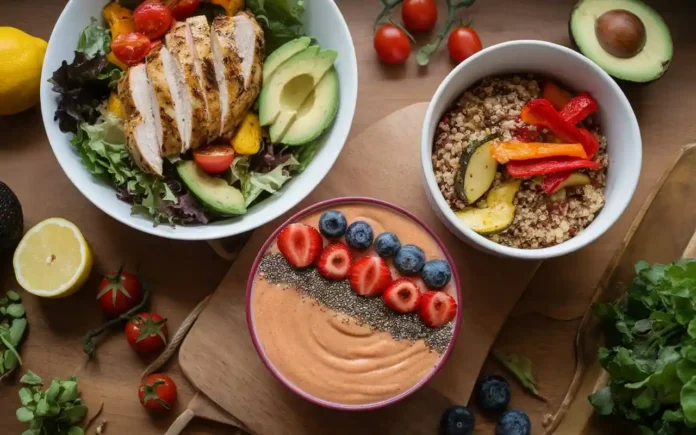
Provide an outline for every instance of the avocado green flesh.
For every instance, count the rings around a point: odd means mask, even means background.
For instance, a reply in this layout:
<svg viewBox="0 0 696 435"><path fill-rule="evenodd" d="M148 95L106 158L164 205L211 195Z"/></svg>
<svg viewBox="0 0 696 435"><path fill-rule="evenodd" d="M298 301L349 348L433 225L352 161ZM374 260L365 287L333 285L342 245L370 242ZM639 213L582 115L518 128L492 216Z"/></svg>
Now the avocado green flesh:
<svg viewBox="0 0 696 435"><path fill-rule="evenodd" d="M653 8L638 0L581 0L576 6L571 15L570 24L571 35L580 51L611 75L619 79L635 82L649 82L662 76L668 68L673 54L673 42L668 28L660 15ZM595 24L597 19L606 12L616 9L626 10L636 15L644 24L646 31L646 42L644 48L636 55L630 58L621 58L611 55L601 47L596 35Z"/></svg>
<svg viewBox="0 0 696 435"><path fill-rule="evenodd" d="M268 81L279 66L294 55L307 48L311 42L311 38L307 37L302 37L290 41L281 46L268 56L265 61L263 67L263 81L264 83Z"/></svg>
<svg viewBox="0 0 696 435"><path fill-rule="evenodd" d="M202 170L195 162L181 160L176 165L177 171L183 182L186 186L201 202L205 207L215 212L226 215L240 215L246 212L245 200L241 192L237 189L229 185L226 181L221 178L209 175Z"/></svg>
<svg viewBox="0 0 696 435"><path fill-rule="evenodd" d="M283 135L279 138L280 142L289 145L299 145L307 143L317 138L331 124L337 113L339 100L339 90L338 75L332 67L319 82L296 113L294 119ZM274 130L277 124L272 124L270 132L272 138L279 133L274 134Z"/></svg>
<svg viewBox="0 0 696 435"><path fill-rule="evenodd" d="M266 126L276 122L289 123L295 113L323 76L332 66L337 56L336 50L319 50L319 46L311 46L299 52L281 64L270 78L269 82L262 87L261 94L259 98L259 116L261 125Z"/></svg>

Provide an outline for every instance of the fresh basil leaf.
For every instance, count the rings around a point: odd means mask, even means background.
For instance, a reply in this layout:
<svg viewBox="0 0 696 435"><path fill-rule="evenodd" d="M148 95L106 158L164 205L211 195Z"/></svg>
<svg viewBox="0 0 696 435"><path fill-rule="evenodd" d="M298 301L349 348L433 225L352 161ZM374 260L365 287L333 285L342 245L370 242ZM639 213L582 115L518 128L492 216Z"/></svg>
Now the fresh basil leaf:
<svg viewBox="0 0 696 435"><path fill-rule="evenodd" d="M80 427L74 426L68 430L67 435L84 435L84 431Z"/></svg>
<svg viewBox="0 0 696 435"><path fill-rule="evenodd" d="M47 415L49 411L49 404L45 396L37 403L35 414L38 416L42 417Z"/></svg>
<svg viewBox="0 0 696 435"><path fill-rule="evenodd" d="M20 360L16 351L12 348L5 351L3 357L4 355L4 367L7 372L11 371L15 369L20 362Z"/></svg>
<svg viewBox="0 0 696 435"><path fill-rule="evenodd" d="M27 326L27 321L25 317L20 319L14 319L11 326L9 330L9 339L10 343L14 346L18 346L21 341Z"/></svg>
<svg viewBox="0 0 696 435"><path fill-rule="evenodd" d="M601 389L589 396L589 401L591 404L600 415L610 415L613 411L614 407L614 403L613 399L611 395L611 390L608 386Z"/></svg>
<svg viewBox="0 0 696 435"><path fill-rule="evenodd" d="M57 402L61 404L75 400L78 396L78 390L76 381L69 380L62 383L62 390L57 399Z"/></svg>
<svg viewBox="0 0 696 435"><path fill-rule="evenodd" d="M16 292L11 290L8 290L5 294L8 300L15 302L17 302L21 300L21 299L20 295Z"/></svg>
<svg viewBox="0 0 696 435"><path fill-rule="evenodd" d="M696 379L692 379L692 380L685 384L682 388L680 396L680 401L681 405L686 421L693 424L696 424Z"/></svg>
<svg viewBox="0 0 696 435"><path fill-rule="evenodd" d="M529 391L535 396L544 400L546 399L540 395L536 387L536 381L533 375L531 360L524 356L512 354L505 355L494 350L492 355L511 372L515 376L525 389Z"/></svg>
<svg viewBox="0 0 696 435"><path fill-rule="evenodd" d="M28 422L34 419L34 413L27 408L26 407L22 407L22 408L17 409L16 414L17 419L21 422Z"/></svg>
<svg viewBox="0 0 696 435"><path fill-rule="evenodd" d="M87 412L87 408L83 405L78 405L80 406L75 406L68 409L65 409L61 415L61 417L66 419L69 423L74 424L79 422L83 420Z"/></svg>
<svg viewBox="0 0 696 435"><path fill-rule="evenodd" d="M24 316L26 312L24 306L21 304L11 304L6 307L6 313L10 316L16 318L20 318Z"/></svg>
<svg viewBox="0 0 696 435"><path fill-rule="evenodd" d="M46 392L46 399L51 402L57 401L56 400L61 390L61 384L59 380L55 379L51 382L51 383L47 391Z"/></svg>

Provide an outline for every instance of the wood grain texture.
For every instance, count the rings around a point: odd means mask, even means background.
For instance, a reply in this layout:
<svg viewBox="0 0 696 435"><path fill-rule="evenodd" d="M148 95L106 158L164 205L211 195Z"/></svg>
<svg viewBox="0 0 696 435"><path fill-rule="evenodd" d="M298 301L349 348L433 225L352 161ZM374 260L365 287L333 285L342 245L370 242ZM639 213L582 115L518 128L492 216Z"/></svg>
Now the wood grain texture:
<svg viewBox="0 0 696 435"><path fill-rule="evenodd" d="M94 247L97 262L94 274L86 289L67 300L43 302L27 296L26 301L31 328L21 353L28 367L47 377L71 375L82 362L81 338L85 329L96 326L101 321L91 292L101 274L125 261L155 282L155 309L170 319L172 330L204 296L212 292L230 266L213 254L205 244L164 241L130 230L97 210L73 187L56 163L43 130L39 107L15 116L0 118L0 179L10 184L21 197L28 225L59 214L79 224ZM643 172L633 203L619 223L595 244L576 254L547 262L539 271L500 336L496 346L532 357L542 392L551 400L548 405L527 397L513 382L513 406L530 411L535 427L540 427L543 414L553 412L564 396L573 373L574 355L572 341L580 319L601 275L643 199L677 148L696 139L696 105L690 96L696 95L693 72L696 67L696 35L692 28L696 5L688 0L649 1L663 15L673 34L676 54L671 69L661 80L647 86L624 88L640 121L644 146ZM372 22L379 8L378 0L337 0L354 38L360 71L358 103L351 135L355 135L378 119L412 103L429 100L442 79L452 69L444 45L425 69L417 68L413 56L406 67L390 67L379 64L372 46ZM104 418L109 420L108 434L154 435L163 433L175 416L152 420L140 408L136 398L137 376L147 364L133 354L117 331L104 340L98 362L82 377L81 387L93 408L105 401ZM471 16L485 46L513 39L539 39L569 45L567 19L575 0L540 0L528 3L515 0L480 0L470 9L459 14L463 19ZM14 26L47 40L67 0L0 0L0 26ZM0 383L0 433L20 433L23 426L15 420L14 412L18 405L16 381ZM187 435L233 435L236 429L195 419L183 433ZM166 368L179 384L180 403L175 412L181 412L194 393L174 361ZM0 289L16 287L7 258L0 260ZM477 433L490 434L495 420L479 413ZM489 361L484 372L499 371L500 367Z"/></svg>
<svg viewBox="0 0 696 435"><path fill-rule="evenodd" d="M296 396L276 381L257 356L247 329L245 309L245 289L251 265L260 247L269 235L287 216L257 230L234 264L182 345L178 359L186 376L206 395L248 426L254 432L264 434L322 434L326 433L431 434L441 411L450 401L466 404L479 370L497 333L535 271L539 263L505 260L479 253L453 237L441 223L430 207L421 184L420 167L420 130L428 103L421 103L400 110L379 121L348 142L329 175L303 203L302 207L326 199L343 196L370 196L402 206L420 218L443 239L459 271L461 281L463 320L457 344L449 361L429 386L404 401L378 411L351 413L336 412L313 405Z"/></svg>

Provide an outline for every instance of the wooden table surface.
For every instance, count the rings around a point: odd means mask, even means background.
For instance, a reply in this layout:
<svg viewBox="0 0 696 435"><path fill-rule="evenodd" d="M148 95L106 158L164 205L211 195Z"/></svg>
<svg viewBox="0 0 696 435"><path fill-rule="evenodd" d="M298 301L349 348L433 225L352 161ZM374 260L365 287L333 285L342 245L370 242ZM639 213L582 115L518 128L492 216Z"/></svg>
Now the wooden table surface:
<svg viewBox="0 0 696 435"><path fill-rule="evenodd" d="M23 365L48 379L78 374L83 395L92 410L104 403L103 417L109 421L106 434L162 434L174 416L158 419L149 418L141 409L136 396L139 374L147 363L132 352L119 332L108 334L100 343L98 359L85 367L80 340L86 329L96 327L102 320L93 296L99 276L124 262L131 268L138 268L154 287L154 309L169 319L171 329L175 329L194 305L214 289L230 265L216 256L205 243L186 243L159 239L130 230L95 208L73 187L55 161L42 126L39 107L16 116L0 118L0 179L10 185L22 200L27 227L51 216L62 216L78 224L92 244L96 263L91 280L81 292L65 300L46 301L24 295L31 327L22 349ZM513 405L530 413L538 434L543 415L554 411L564 395L574 370L573 338L581 315L607 262L654 181L679 147L696 139L696 82L692 76L696 65L696 34L690 28L696 5L686 0L652 2L670 26L676 47L673 65L665 77L649 86L630 86L625 89L641 125L644 149L644 164L639 187L628 211L609 233L581 252L544 263L495 344L500 350L524 354L532 359L541 391L549 400L548 405L524 395L513 381ZM378 0L339 0L339 4L352 31L358 57L360 88L352 135L391 112L412 103L429 100L437 86L452 67L445 49L434 56L428 68L419 69L412 58L406 67L386 67L378 63L372 47L372 21L378 10ZM461 16L471 16L485 46L513 39L540 39L568 45L567 20L574 0L550 0L530 2L511 0L481 0ZM0 0L0 26L10 25L47 40L66 0ZM18 404L16 379L0 384L0 433L20 433L23 427L13 416ZM174 414L183 409L193 393L173 360L166 369L179 384L180 400ZM233 428L195 420L184 434L234 434ZM9 257L0 259L0 290L16 288ZM493 422L481 415L476 433L492 433ZM485 374L501 368L491 361L484 369Z"/></svg>

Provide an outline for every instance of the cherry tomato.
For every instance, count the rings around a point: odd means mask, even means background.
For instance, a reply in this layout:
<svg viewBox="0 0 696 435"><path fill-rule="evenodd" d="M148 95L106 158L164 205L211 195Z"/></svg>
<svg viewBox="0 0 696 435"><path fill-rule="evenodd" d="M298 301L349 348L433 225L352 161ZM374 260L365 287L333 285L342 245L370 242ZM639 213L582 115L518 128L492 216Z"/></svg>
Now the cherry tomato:
<svg viewBox="0 0 696 435"><path fill-rule="evenodd" d="M167 5L171 11L174 18L179 21L182 21L191 16L197 10L200 5L200 0L169 0Z"/></svg>
<svg viewBox="0 0 696 435"><path fill-rule="evenodd" d="M432 29L436 24L438 13L437 6L435 0L404 0L402 6L402 19L407 29L414 31L426 31Z"/></svg>
<svg viewBox="0 0 696 435"><path fill-rule="evenodd" d="M111 43L111 50L117 58L119 60L127 65L132 66L142 61L149 52L151 48L151 43L148 37L140 33L129 33L127 34L122 34L113 39Z"/></svg>
<svg viewBox="0 0 696 435"><path fill-rule="evenodd" d="M450 34L448 40L448 47L449 53L452 59L459 63L476 53L482 49L482 44L478 35L474 29L470 27L456 27Z"/></svg>
<svg viewBox="0 0 696 435"><path fill-rule="evenodd" d="M177 399L177 387L173 380L168 376L164 374L152 374L144 379L141 383L138 390L138 396L141 404L148 412L155 413L162 413L171 410Z"/></svg>
<svg viewBox="0 0 696 435"><path fill-rule="evenodd" d="M156 39L164 35L171 27L173 19L172 13L166 5L156 0L147 0L139 5L133 12L133 18L136 30L145 35L150 39Z"/></svg>
<svg viewBox="0 0 696 435"><path fill-rule="evenodd" d="M377 29L374 38L374 47L380 59L384 62L390 64L402 64L407 60L411 53L411 43L405 32L397 27L389 24L385 24Z"/></svg>
<svg viewBox="0 0 696 435"><path fill-rule="evenodd" d="M155 313L140 313L129 320L126 325L125 332L127 340L131 347L137 352L143 354L152 354L161 352L167 344L168 329L166 324L167 320Z"/></svg>
<svg viewBox="0 0 696 435"><path fill-rule="evenodd" d="M111 317L115 317L125 313L137 305L142 301L142 287L136 275L120 270L116 272L105 276L101 281L98 287L98 293L97 298L103 312Z"/></svg>
<svg viewBox="0 0 696 435"><path fill-rule="evenodd" d="M220 174L229 168L233 162L235 153L232 146L224 144L213 144L195 150L193 153L194 160L201 169L207 173L212 174Z"/></svg>

